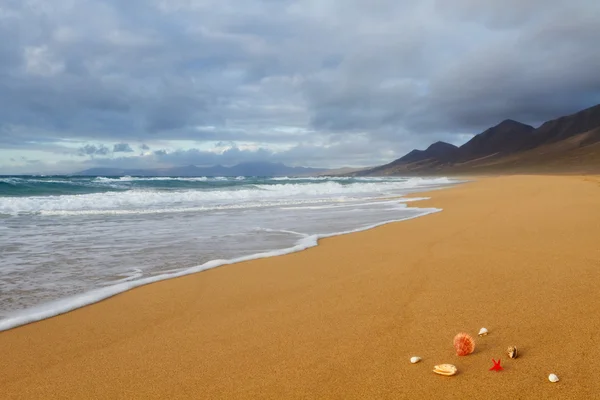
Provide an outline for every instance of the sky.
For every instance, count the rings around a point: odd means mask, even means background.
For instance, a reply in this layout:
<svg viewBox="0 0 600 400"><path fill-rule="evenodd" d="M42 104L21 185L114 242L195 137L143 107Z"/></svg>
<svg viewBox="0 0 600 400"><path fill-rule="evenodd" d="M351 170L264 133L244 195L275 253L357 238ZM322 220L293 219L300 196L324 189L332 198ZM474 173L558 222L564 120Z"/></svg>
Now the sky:
<svg viewBox="0 0 600 400"><path fill-rule="evenodd" d="M372 166L392 161L415 148L424 148L438 139L459 145L478 133L508 118L537 126L542 122L600 103L599 0L419 0L235 0L0 0L0 174L35 173L70 173L92 167L147 168L187 165L230 165L247 161L269 161L316 167Z"/></svg>

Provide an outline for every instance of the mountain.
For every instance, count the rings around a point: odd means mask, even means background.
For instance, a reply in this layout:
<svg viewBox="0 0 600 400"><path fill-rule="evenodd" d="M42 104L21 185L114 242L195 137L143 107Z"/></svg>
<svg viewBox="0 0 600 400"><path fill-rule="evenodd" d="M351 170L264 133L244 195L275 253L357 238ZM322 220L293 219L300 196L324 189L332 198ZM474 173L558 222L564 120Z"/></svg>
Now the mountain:
<svg viewBox="0 0 600 400"><path fill-rule="evenodd" d="M365 169L355 173L352 175L375 175L408 174L423 169L432 169L439 168L454 159L457 155L458 147L449 143L438 141L424 150L413 150L401 158L382 166L370 169Z"/></svg>
<svg viewBox="0 0 600 400"><path fill-rule="evenodd" d="M456 155L458 148L457 146L444 142L438 141L431 145L425 150L414 150L398 160L396 161L405 162L416 162L430 159L442 162L452 160Z"/></svg>
<svg viewBox="0 0 600 400"><path fill-rule="evenodd" d="M480 157L484 157L500 153L506 154L523 148L530 141L532 132L536 129L534 127L509 119L503 121L497 125L475 136L459 148L457 160L466 161Z"/></svg>
<svg viewBox="0 0 600 400"><path fill-rule="evenodd" d="M502 122L476 135L470 140L458 148L443 142L436 142L425 150L414 150L402 157L388 164L354 173L353 175L410 175L469 174L503 172L517 173L522 172L600 172L600 104L576 113L545 122L537 128L509 119Z"/></svg>
<svg viewBox="0 0 600 400"><path fill-rule="evenodd" d="M200 167L193 165L178 167L154 169L132 169L110 168L93 168L75 173L74 175L93 176L178 176L183 177L206 176L299 176L316 175L326 173L328 169L318 168L296 167L287 166L281 163L259 162L245 162L230 167L226 166L218 165L207 167Z"/></svg>
<svg viewBox="0 0 600 400"><path fill-rule="evenodd" d="M364 168L348 167L341 167L343 168L330 169L325 171L318 174L320 176L334 176L347 175L358 172L369 168L362 167Z"/></svg>
<svg viewBox="0 0 600 400"><path fill-rule="evenodd" d="M600 127L600 104L597 105L571 115L562 117L543 123L534 133L534 137L535 141L532 145L537 146L563 140L576 135L590 131L596 128Z"/></svg>

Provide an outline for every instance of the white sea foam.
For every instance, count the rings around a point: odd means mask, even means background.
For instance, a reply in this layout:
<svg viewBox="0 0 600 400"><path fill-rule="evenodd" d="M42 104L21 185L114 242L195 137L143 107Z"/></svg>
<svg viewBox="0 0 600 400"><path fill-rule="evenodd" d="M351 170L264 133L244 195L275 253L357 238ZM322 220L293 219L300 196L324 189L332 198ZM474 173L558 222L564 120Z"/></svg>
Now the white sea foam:
<svg viewBox="0 0 600 400"><path fill-rule="evenodd" d="M151 190L131 190L120 192L110 192L75 195L16 197L0 197L0 214L17 215L23 213L40 213L48 215L68 215L72 213L144 213L169 212L188 209L192 211L214 206L214 203L260 203L272 201L306 201L320 198L345 197L351 198L356 195L375 194L382 196L392 196L396 191L453 183L446 178L412 178L407 180L389 181L368 181L345 184L334 181L326 181L318 183L294 183L246 185L234 188L203 190L173 190L169 191Z"/></svg>
<svg viewBox="0 0 600 400"><path fill-rule="evenodd" d="M212 211L241 210L245 209L275 207L279 207L284 210L296 210L309 209L316 210L355 207L360 199L360 206L373 205L378 205L401 202L402 203L425 200L430 199L426 197L412 198L394 198L387 200L381 197L367 197L359 198L341 197L339 198L333 198L302 200L281 200L257 202L247 202L240 204L219 205L199 207L169 207L157 209L115 209L79 210L45 210L39 211L40 215L49 216L72 216L115 215L144 215L170 213L196 213ZM315 205L313 204L328 203L325 205Z"/></svg>
<svg viewBox="0 0 600 400"><path fill-rule="evenodd" d="M300 205L292 205L290 206L284 205L280 208L284 210L312 210L335 209L355 207L360 206L381 205L394 204L400 207L405 207L400 203L415 201L412 199L396 198L368 197L366 198L361 198L361 202L356 202L349 199L341 199L339 202L329 201L324 205L308 205L304 204Z"/></svg>
<svg viewBox="0 0 600 400"><path fill-rule="evenodd" d="M40 211L39 214L45 216L81 216L104 215L141 215L171 213L195 213L213 211L241 210L245 209L275 207L293 205L298 205L297 209L304 209L302 205L342 201L355 200L346 198L342 199L330 198L326 199L300 200L281 200L257 202L247 202L240 204L233 204L198 207L169 207L157 209L108 209L86 210L56 210Z"/></svg>
<svg viewBox="0 0 600 400"><path fill-rule="evenodd" d="M25 183L29 184L34 183L70 183L72 182L65 179L59 180L61 179L40 179L26 178L28 179L22 178L11 177L9 178L0 178L0 182L15 184L21 184Z"/></svg>
<svg viewBox="0 0 600 400"><path fill-rule="evenodd" d="M126 176L117 178L98 177L93 180L96 182L123 182L146 181L180 181L199 182L203 182L207 181L212 178L204 177L137 177Z"/></svg>
<svg viewBox="0 0 600 400"><path fill-rule="evenodd" d="M321 181L328 180L343 181L352 179L354 178L346 177L327 177L323 176L311 177L293 177L284 176L280 177L276 177L270 178L270 180L277 181L309 181L307 180L314 181Z"/></svg>
<svg viewBox="0 0 600 400"><path fill-rule="evenodd" d="M430 208L421 210L419 215L382 222L347 231L321 235L313 235L305 236L298 241L296 245L288 248L250 255L228 260L213 260L194 267L171 273L164 273L155 276L134 280L123 281L110 286L97 289L75 296L51 302L27 309L12 315L0 321L0 332L22 325L59 315L100 301L137 287L160 281L203 271L220 266L256 259L282 255L304 250L317 245L319 239L371 229L386 224L411 219L441 211L441 209Z"/></svg>
<svg viewBox="0 0 600 400"><path fill-rule="evenodd" d="M253 229L253 231L260 232L281 233L294 235L304 237L306 237L311 236L303 233L290 230L280 229L275 229L257 227L257 228Z"/></svg>
<svg viewBox="0 0 600 400"><path fill-rule="evenodd" d="M112 286L119 283L132 281L137 279L143 276L143 270L140 268L135 268L131 271L128 272L124 278L109 282L104 283L103 286Z"/></svg>

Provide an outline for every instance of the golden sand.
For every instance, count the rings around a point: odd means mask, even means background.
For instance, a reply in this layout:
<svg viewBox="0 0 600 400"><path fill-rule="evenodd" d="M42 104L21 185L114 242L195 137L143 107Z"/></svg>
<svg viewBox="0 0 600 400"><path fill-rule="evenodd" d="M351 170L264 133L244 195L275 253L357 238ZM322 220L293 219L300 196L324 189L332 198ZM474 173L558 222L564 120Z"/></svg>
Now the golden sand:
<svg viewBox="0 0 600 400"><path fill-rule="evenodd" d="M443 212L366 231L323 240L318 247L290 255L246 262L145 286L61 316L0 333L0 398L129 399L133 398L248 399L329 399L410 398L414 399L599 398L600 385L600 177L505 176L484 179L429 194L432 199L418 204L444 208ZM453 336L462 330L476 337L475 353L462 357L454 355ZM450 378L432 373L433 365L448 363L458 366L458 374ZM504 352L509 345L519 346L519 358L512 360ZM489 371L493 359L502 358L503 372ZM561 382L549 383L548 374L557 373ZM482 326L491 332L482 338L476 336ZM423 357L420 363L410 364L411 355Z"/></svg>

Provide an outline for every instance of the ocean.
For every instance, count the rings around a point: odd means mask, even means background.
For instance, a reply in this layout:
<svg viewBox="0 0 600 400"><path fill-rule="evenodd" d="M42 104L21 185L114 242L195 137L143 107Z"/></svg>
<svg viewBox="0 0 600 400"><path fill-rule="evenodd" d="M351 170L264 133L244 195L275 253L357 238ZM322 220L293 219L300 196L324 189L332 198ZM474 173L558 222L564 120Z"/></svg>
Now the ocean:
<svg viewBox="0 0 600 400"><path fill-rule="evenodd" d="M436 178L266 177L105 177L51 176L0 176L0 331L69 311L141 285L244 260L285 254L315 246L320 238L367 229L386 223L408 219L439 211L438 209L413 207L403 196L418 191L441 188L458 182L447 178Z"/></svg>

